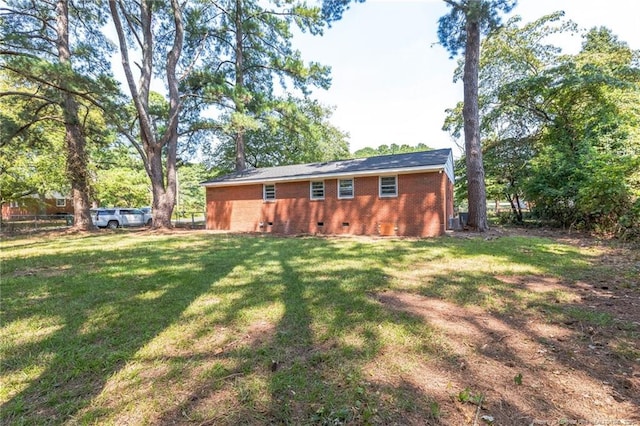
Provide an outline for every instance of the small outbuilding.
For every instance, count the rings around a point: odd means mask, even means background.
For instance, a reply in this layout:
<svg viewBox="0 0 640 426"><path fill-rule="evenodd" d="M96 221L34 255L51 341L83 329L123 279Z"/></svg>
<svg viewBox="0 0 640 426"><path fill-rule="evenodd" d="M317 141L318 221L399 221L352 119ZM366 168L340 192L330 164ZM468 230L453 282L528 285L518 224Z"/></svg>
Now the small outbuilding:
<svg viewBox="0 0 640 426"><path fill-rule="evenodd" d="M229 174L202 183L206 188L206 228L212 230L226 230L238 232L262 232L284 234L339 234L425 237L442 235L448 227L454 214L453 199L454 169L451 148L328 162L264 168L255 168Z"/></svg>

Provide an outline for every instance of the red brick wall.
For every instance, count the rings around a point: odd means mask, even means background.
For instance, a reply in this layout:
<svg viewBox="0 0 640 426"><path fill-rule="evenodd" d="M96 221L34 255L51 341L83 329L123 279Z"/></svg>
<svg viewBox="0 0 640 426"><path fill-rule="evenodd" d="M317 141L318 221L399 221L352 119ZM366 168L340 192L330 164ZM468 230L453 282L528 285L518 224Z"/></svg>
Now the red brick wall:
<svg viewBox="0 0 640 426"><path fill-rule="evenodd" d="M63 207L56 206L56 198L48 198L44 200L44 202L36 198L25 197L19 201L19 207L11 207L9 203L2 205L2 220L11 220L12 217L19 216L48 215L73 214L74 211L72 199L66 199L66 205Z"/></svg>
<svg viewBox="0 0 640 426"><path fill-rule="evenodd" d="M276 201L263 201L263 184L220 187L208 187L206 192L207 212L207 229L226 230L242 232L270 232L286 234L312 233L327 234L434 236L443 234L453 211L453 188L445 173L432 172L401 175L397 177L398 197L379 197L379 176L354 178L354 199L338 199L337 194L337 179L325 179L325 200L310 200L310 181L276 183Z"/></svg>

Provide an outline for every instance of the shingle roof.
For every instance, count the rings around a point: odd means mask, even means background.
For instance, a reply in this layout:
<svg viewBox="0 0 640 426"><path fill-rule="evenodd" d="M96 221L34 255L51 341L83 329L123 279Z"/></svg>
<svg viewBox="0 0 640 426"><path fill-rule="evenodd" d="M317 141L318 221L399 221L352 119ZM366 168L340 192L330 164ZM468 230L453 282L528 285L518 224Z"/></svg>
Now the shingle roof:
<svg viewBox="0 0 640 426"><path fill-rule="evenodd" d="M327 162L303 164L263 168L255 168L233 173L203 182L202 185L209 186L263 182L275 182L285 180L295 180L300 179L345 176L366 174L370 172L387 171L422 170L444 169L452 159L452 152L450 148L434 150L353 159Z"/></svg>

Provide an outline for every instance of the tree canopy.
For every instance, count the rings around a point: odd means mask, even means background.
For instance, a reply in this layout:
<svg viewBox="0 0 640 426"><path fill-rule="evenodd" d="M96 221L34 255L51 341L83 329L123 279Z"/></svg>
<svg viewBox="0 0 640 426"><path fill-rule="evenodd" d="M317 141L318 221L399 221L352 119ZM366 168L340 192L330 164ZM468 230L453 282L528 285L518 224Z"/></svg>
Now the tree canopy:
<svg viewBox="0 0 640 426"><path fill-rule="evenodd" d="M76 224L90 227L89 202L138 203L142 198L136 187L143 188L139 170L144 170L149 178L156 226L168 227L177 198L177 169L204 152L218 152L216 170L227 168L228 158L233 155L235 168L245 168L247 159L255 166L340 158L348 154L347 135L329 123L331 110L310 98L310 87L327 88L330 83L329 68L314 62L305 62L292 44L292 26L320 35L328 19L319 7L308 6L305 1L272 1L208 0L200 2L110 0L104 3L67 0L39 3L26 0L8 0L0 11L2 44L0 49L3 84L0 100L13 113L2 113L2 145L8 159L15 159L10 175L7 163L3 164L3 199L42 189L42 185L36 187L31 168L18 168L20 149L28 148L31 155L42 156L44 144L34 145L43 129L64 128L64 144L52 141L59 132L50 132L47 149L64 152L65 178L78 201L75 212L82 215ZM133 146L141 161L125 166L100 167L101 160L115 151L112 133ZM110 55L117 51L126 79L122 88L111 78ZM126 188L106 184L110 180L126 180L139 183ZM103 35L105 25L115 32L117 49ZM41 163L31 159L32 166ZM11 183L11 191L4 190Z"/></svg>
<svg viewBox="0 0 640 426"><path fill-rule="evenodd" d="M105 18L104 12L99 4L91 2L75 2L71 0L58 0L54 2L35 2L23 0L7 0L0 11L0 68L11 85L4 87L0 95L8 103L21 103L20 123L13 130L3 134L3 143L21 144L27 133L36 132L45 121L64 129L65 172L73 198L75 219L74 226L79 229L91 229L92 223L89 214L89 183L87 149L87 138L90 134L87 118L103 93L113 93L115 86L105 59L108 46L100 30Z"/></svg>
<svg viewBox="0 0 640 426"><path fill-rule="evenodd" d="M359 149L354 152L354 156L357 158L385 155L394 154L424 151L432 149L425 144L424 143L420 143L414 146L406 144L400 145L393 143L389 145L384 144L379 146L376 148L367 147Z"/></svg>
<svg viewBox="0 0 640 426"><path fill-rule="evenodd" d="M207 12L206 26L200 30L212 33L206 46L212 53L201 59L204 65L185 82L185 88L191 92L194 106L214 112L214 132L221 145L218 149L228 155L232 144L235 157L235 170L241 170L247 167L247 159L255 165L265 161L258 161L258 156L268 156L267 150L258 155L256 148L261 141L255 141L256 137L278 138L269 143L269 149L296 151L300 141L286 141L291 147L277 148L283 142L282 135L287 126L291 128L293 116L303 120L299 127L317 126L322 123L311 100L305 99L311 87L328 88L330 84L329 68L314 62L304 63L300 52L293 47L291 26L295 25L302 30L317 34L321 33L325 24L319 8L308 6L303 2L218 0L210 3L213 7ZM296 136L290 130L286 136Z"/></svg>
<svg viewBox="0 0 640 426"><path fill-rule="evenodd" d="M341 159L349 157L349 149L346 134L330 124L331 109L325 107L318 102L306 98L300 99L291 98L284 100L276 100L256 118L261 124L255 129L248 131L245 136L246 146L245 153L247 164L253 167L265 167ZM223 171L232 171L235 167L235 141L231 137L223 140L208 157L207 164L211 167Z"/></svg>
<svg viewBox="0 0 640 426"><path fill-rule="evenodd" d="M330 68L312 61L307 63L293 45L292 28L321 35L328 24L340 18L351 3L347 0L324 0L319 8L303 1L209 0L196 2L111 0L107 2L6 0L0 9L0 190L2 203L33 193L69 191L73 194L77 228L90 228L89 201L111 204L153 204L156 226L169 226L174 207L200 209L198 180L226 170L340 159L349 157L348 135L330 123L332 109L311 98L312 89L330 87ZM444 0L451 12L439 19L438 38L453 57L464 50L464 58L454 77L464 80L464 101L450 110L444 128L465 139L464 176L459 180L469 202L469 225L480 231L487 229L486 197L510 200L515 220L522 221L521 200L527 200L538 217L562 224L628 236L640 236L640 55L606 28L585 30L581 51L568 55L548 41L550 35L579 30L559 12L523 25L517 16L501 26L500 15L514 8L516 0ZM107 25L113 26L126 81L122 88L112 77L109 59L115 48L101 31ZM394 144L357 150L355 156L383 155L429 148Z"/></svg>
<svg viewBox="0 0 640 426"><path fill-rule="evenodd" d="M519 18L514 18L482 44L484 54L480 72L483 149L488 179L497 191L508 199L523 198L529 202L538 217L555 221L564 226L576 226L624 235L637 234L638 194L638 167L640 159L640 112L637 107L640 101L640 55L618 39L607 28L593 28L585 33L581 51L574 55L564 54L547 40L552 34L577 31L576 24L563 20L563 13L556 13L521 26ZM461 128L461 117L452 109L446 127L455 134ZM522 216L513 205L515 217L521 220Z"/></svg>

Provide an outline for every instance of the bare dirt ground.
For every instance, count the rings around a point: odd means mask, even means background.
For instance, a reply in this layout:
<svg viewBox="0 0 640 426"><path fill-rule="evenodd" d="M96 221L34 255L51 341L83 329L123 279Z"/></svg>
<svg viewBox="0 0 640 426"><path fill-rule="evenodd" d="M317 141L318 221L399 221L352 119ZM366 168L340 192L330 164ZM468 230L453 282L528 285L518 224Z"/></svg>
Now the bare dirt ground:
<svg viewBox="0 0 640 426"><path fill-rule="evenodd" d="M496 276L498 280L536 292L562 291L571 295L568 305L594 313L594 318L556 320L542 312L511 312L506 315L494 314L475 306L462 307L446 301L403 292L388 291L372 296L390 309L406 312L421 318L443 332L455 358L439 365L423 364L404 379L413 386L445 403L438 406L438 415L427 424L562 425L566 424L595 425L640 425L640 254L637 248L610 244L584 235L542 230L511 230L495 229L483 236L488 239L509 235L531 235L553 238L564 243L586 247L592 245L607 246L598 261L622 273L608 276L596 275L586 281L570 282L555 278L535 276ZM477 234L459 232L454 237L477 238ZM418 419L407 419L407 423L422 424Z"/></svg>

